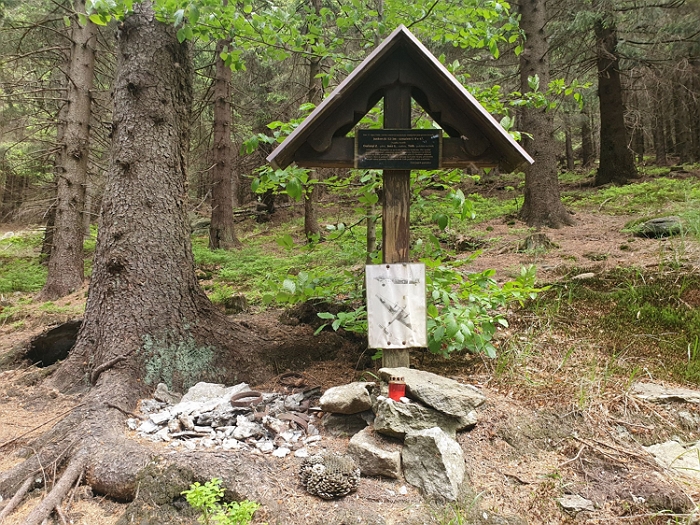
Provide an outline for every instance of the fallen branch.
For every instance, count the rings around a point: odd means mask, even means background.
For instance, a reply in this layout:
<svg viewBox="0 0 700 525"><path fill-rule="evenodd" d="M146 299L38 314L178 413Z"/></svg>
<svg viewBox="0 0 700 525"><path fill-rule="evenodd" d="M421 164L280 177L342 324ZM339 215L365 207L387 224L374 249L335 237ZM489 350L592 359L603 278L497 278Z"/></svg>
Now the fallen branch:
<svg viewBox="0 0 700 525"><path fill-rule="evenodd" d="M0 525L6 517L10 515L15 508L19 505L31 487L33 482L33 475L32 477L27 478L18 490L3 509L0 513Z"/></svg>
<svg viewBox="0 0 700 525"><path fill-rule="evenodd" d="M86 463L86 458L83 454L79 454L72 458L63 474L54 486L51 491L31 513L26 518L23 525L40 525L44 520L48 518L54 509L60 504L71 488L76 480L81 475Z"/></svg>

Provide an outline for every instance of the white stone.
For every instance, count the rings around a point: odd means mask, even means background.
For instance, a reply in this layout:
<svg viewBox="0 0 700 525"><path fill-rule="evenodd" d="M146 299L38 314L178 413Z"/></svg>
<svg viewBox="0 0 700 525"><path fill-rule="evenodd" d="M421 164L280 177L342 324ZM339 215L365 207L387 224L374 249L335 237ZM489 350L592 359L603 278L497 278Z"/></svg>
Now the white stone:
<svg viewBox="0 0 700 525"><path fill-rule="evenodd" d="M700 481L700 442L695 443L693 446L685 446L677 441L669 441L664 443L643 447L647 452L652 454L657 462L664 467L672 470L676 473L688 477L693 478Z"/></svg>
<svg viewBox="0 0 700 525"><path fill-rule="evenodd" d="M142 433L149 434L154 433L160 429L160 427L154 423L149 419L145 421L139 426L137 430Z"/></svg>
<svg viewBox="0 0 700 525"><path fill-rule="evenodd" d="M189 440L183 442L183 447L188 449L191 450L195 450L196 448L196 443L191 440Z"/></svg>
<svg viewBox="0 0 700 525"><path fill-rule="evenodd" d="M666 386L653 383L636 383L632 385L631 391L633 395L639 398L654 402L667 402L676 401L700 404L700 391L684 388L666 387Z"/></svg>
<svg viewBox="0 0 700 525"><path fill-rule="evenodd" d="M322 439L320 435L312 435L314 436L310 436L304 439L304 442L307 444L313 443L321 440Z"/></svg>
<svg viewBox="0 0 700 525"><path fill-rule="evenodd" d="M289 448L284 447L280 447L278 448L272 452L272 455L279 458L283 458L287 456L291 451Z"/></svg>
<svg viewBox="0 0 700 525"><path fill-rule="evenodd" d="M307 449L306 448L303 448L299 449L294 452L294 456L298 458L305 458L309 457L309 453Z"/></svg>
<svg viewBox="0 0 700 525"><path fill-rule="evenodd" d="M203 438L201 441L201 445L206 448L211 448L216 444L214 440L206 438Z"/></svg>
<svg viewBox="0 0 700 525"><path fill-rule="evenodd" d="M148 418L157 425L162 425L166 423L173 417L169 411L164 411L159 413L153 414Z"/></svg>
<svg viewBox="0 0 700 525"><path fill-rule="evenodd" d="M222 443L222 448L225 450L238 450L242 448L242 446L241 442L235 439L225 439Z"/></svg>
<svg viewBox="0 0 700 525"><path fill-rule="evenodd" d="M127 426L130 430L136 430L139 426L141 422L137 419L133 418L130 418L126 420Z"/></svg>
<svg viewBox="0 0 700 525"><path fill-rule="evenodd" d="M155 435L159 437L162 441L168 442L172 440L168 432L168 428L164 428L160 430L155 434Z"/></svg>
<svg viewBox="0 0 700 525"><path fill-rule="evenodd" d="M273 451L274 449L274 444L268 441L262 441L264 442L256 443L256 445L255 445L257 449L264 453L268 453Z"/></svg>
<svg viewBox="0 0 700 525"><path fill-rule="evenodd" d="M594 511L595 509L593 502L578 495L571 494L569 495L565 495L561 497L556 500L564 509L569 510L576 512L584 511Z"/></svg>

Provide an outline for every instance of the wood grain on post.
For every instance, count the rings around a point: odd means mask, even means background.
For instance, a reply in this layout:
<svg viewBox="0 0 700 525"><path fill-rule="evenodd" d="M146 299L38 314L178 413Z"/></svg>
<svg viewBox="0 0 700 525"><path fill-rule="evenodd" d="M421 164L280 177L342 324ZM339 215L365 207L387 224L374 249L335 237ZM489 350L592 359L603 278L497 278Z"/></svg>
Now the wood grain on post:
<svg viewBox="0 0 700 525"><path fill-rule="evenodd" d="M410 170L383 170L383 177L382 251L384 264L409 262L410 230ZM384 129L411 129L411 92L409 86L397 85L386 90L384 97ZM410 361L409 350L404 348L391 349L385 348L382 352L382 367L409 367Z"/></svg>

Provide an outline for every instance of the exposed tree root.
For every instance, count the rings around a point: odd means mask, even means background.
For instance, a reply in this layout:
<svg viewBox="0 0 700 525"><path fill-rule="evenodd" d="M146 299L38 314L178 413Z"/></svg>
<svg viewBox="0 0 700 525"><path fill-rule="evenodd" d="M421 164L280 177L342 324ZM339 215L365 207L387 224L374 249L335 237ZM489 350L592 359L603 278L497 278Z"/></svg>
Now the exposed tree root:
<svg viewBox="0 0 700 525"><path fill-rule="evenodd" d="M67 467L62 475L51 491L34 510L32 510L25 520L24 525L40 525L44 520L48 518L55 508L59 506L75 482L81 474L86 464L86 455L82 452L71 458Z"/></svg>
<svg viewBox="0 0 700 525"><path fill-rule="evenodd" d="M33 483L33 477L28 477L0 513L0 523L2 523L5 518L10 515L13 511L21 502L31 487Z"/></svg>

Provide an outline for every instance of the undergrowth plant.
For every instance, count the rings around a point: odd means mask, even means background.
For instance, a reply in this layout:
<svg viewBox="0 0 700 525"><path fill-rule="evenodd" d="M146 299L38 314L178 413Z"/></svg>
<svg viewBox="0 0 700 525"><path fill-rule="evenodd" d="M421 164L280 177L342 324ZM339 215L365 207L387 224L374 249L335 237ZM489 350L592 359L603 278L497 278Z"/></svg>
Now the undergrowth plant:
<svg viewBox="0 0 700 525"><path fill-rule="evenodd" d="M205 525L246 525L250 523L255 512L260 508L259 504L253 501L245 500L238 502L223 502L225 489L221 487L222 480L214 478L202 485L198 481L191 485L189 489L182 492L190 506L200 513L198 521Z"/></svg>

